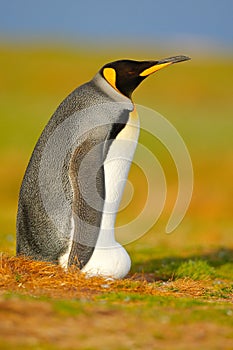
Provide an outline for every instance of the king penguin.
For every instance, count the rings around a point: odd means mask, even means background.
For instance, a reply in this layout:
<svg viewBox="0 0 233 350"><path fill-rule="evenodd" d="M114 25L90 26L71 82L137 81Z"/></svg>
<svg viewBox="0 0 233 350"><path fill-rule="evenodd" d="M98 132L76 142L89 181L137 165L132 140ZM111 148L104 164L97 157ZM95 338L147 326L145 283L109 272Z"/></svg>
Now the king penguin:
<svg viewBox="0 0 233 350"><path fill-rule="evenodd" d="M159 70L174 63L189 60L187 56L176 56L160 60L144 61L120 60L104 65L92 80L74 90L59 106L44 129L35 147L26 170L21 187L19 197L17 220L17 255L26 256L32 259L59 264L65 268L75 264L89 276L97 275L114 278L123 278L129 272L131 265L130 257L124 248L115 240L114 233L115 220L127 177L137 144L139 133L139 118L134 104L131 97L134 90L145 78Z"/></svg>

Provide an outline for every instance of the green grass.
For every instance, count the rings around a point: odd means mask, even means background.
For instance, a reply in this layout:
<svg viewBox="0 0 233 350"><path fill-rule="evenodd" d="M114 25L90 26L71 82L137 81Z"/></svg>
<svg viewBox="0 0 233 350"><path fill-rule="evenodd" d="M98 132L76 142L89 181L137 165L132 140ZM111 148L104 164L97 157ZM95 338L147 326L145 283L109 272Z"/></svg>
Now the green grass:
<svg viewBox="0 0 233 350"><path fill-rule="evenodd" d="M62 299L58 300L54 300L44 297L39 297L21 296L20 294L10 293L3 295L4 299L8 301L12 300L15 301L39 301L43 304L49 302L51 306L51 309L55 316L64 318L85 315L91 317L93 312L101 310L102 313L109 311L124 312L129 313L134 316L137 316L140 312L140 316L145 318L153 316L155 321L161 319L169 310L172 311L170 320L171 324L184 323L194 323L197 321L207 321L216 323L221 325L223 323L233 327L233 306L230 304L215 302L211 303L211 308L209 308L209 301L186 297L180 298L169 296L159 296L132 294L124 292L110 292L112 293L103 294L96 297L92 300L79 299L75 299L67 301ZM190 311L184 314L183 310Z"/></svg>
<svg viewBox="0 0 233 350"><path fill-rule="evenodd" d="M108 342L109 332L112 334L111 338L116 340L110 342L113 349L126 349L131 347L124 345L125 337L129 340L134 341L136 340L139 348L143 348L152 337L153 344L159 344L160 348L173 341L172 349L182 349L188 344L183 341L186 336L185 331L190 333L190 348L195 349L196 344L203 345L205 349L222 349L219 340L226 336L224 349L230 349L229 345L233 335L232 331L233 321L233 309L232 305L221 302L212 302L210 306L209 301L200 300L193 298L181 298L169 296L163 297L159 296L137 295L120 292L116 293L104 294L91 301L83 300L74 300L68 301L64 300L56 301L50 300L26 298L24 302L30 302L31 299L36 306L41 303L42 311L45 307L46 303L49 303L49 310L46 309L47 316L51 321L64 330L72 326L74 333L72 337L73 341L78 334L78 344L83 344L82 349L103 349ZM33 339L40 350L53 349L53 342L44 334L45 342L40 337ZM93 332L99 331L100 334L92 335L96 339L93 347L86 346L90 341L90 329L84 327L83 331L80 335L80 329L85 325L87 320ZM12 294L9 300L9 294L6 300L21 303L22 297ZM30 337L29 340L25 339L24 343L26 349L36 349L35 344L30 344ZM70 344L69 338L66 339L66 349L74 349L74 345ZM56 342L57 346L62 348L61 334L57 335L58 338ZM10 349L9 343L0 343L0 348ZM16 345L15 349L22 349L21 345ZM143 336L139 337L140 332L143 332ZM110 323L115 321L119 319L118 323ZM178 344L173 343L179 339ZM41 313L37 316L41 318Z"/></svg>
<svg viewBox="0 0 233 350"><path fill-rule="evenodd" d="M199 260L193 261L195 260L188 260L188 261L181 264L178 268L175 273L176 278L191 278L194 280L203 280L208 279L214 276L215 276L215 269L209 265L206 261Z"/></svg>

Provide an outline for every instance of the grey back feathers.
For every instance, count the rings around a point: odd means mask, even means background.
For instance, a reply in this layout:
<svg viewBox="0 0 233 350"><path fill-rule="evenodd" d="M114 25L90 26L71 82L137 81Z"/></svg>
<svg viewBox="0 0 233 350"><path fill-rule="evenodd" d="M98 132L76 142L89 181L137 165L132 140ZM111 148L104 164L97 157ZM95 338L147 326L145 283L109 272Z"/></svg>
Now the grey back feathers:
<svg viewBox="0 0 233 350"><path fill-rule="evenodd" d="M25 173L20 192L17 220L17 254L28 256L36 260L42 260L57 263L62 255L69 250L69 256L68 265L75 264L82 268L89 260L93 252L99 233L105 194L103 164L112 141L125 125L133 108L131 100L120 94L103 79L99 73L92 80L73 91L61 104L49 121L42 133L35 147Z"/></svg>

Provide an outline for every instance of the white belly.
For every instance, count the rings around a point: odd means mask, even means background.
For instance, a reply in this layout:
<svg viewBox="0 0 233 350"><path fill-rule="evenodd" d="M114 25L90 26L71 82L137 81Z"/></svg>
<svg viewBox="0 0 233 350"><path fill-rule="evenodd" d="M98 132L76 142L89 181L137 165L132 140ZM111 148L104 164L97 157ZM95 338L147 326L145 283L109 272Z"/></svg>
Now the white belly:
<svg viewBox="0 0 233 350"><path fill-rule="evenodd" d="M139 134L139 119L135 110L130 114L130 118L124 129L118 134L116 139L112 143L104 163L105 183L105 201L99 236L97 242L95 249L91 258L82 270L89 275L100 275L115 278L123 278L129 271L131 264L130 258L127 252L119 243L115 241L114 229L116 217L119 206L123 193L128 174L135 151Z"/></svg>

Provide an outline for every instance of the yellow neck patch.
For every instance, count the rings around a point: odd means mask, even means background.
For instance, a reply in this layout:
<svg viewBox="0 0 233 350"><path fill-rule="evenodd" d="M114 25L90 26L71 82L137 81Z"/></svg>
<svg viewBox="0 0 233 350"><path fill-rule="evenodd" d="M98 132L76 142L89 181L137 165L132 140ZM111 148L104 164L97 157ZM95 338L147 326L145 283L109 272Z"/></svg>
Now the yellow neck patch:
<svg viewBox="0 0 233 350"><path fill-rule="evenodd" d="M118 91L118 89L116 87L116 73L115 69L111 68L104 68L103 73L104 77L109 84L115 89Z"/></svg>
<svg viewBox="0 0 233 350"><path fill-rule="evenodd" d="M167 66L171 64L172 64L172 62L169 62L165 63L157 64L149 68L144 70L144 71L140 73L140 76L147 76Z"/></svg>

